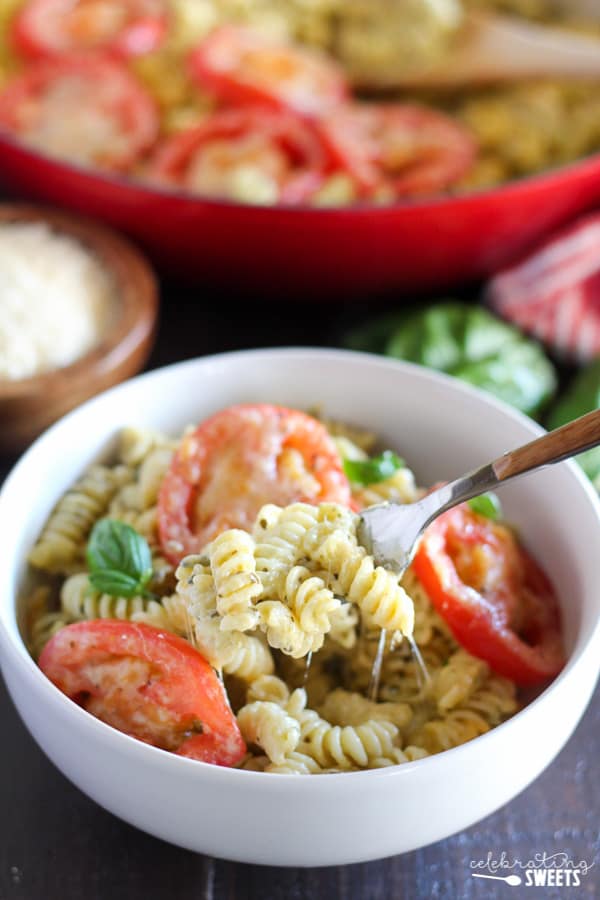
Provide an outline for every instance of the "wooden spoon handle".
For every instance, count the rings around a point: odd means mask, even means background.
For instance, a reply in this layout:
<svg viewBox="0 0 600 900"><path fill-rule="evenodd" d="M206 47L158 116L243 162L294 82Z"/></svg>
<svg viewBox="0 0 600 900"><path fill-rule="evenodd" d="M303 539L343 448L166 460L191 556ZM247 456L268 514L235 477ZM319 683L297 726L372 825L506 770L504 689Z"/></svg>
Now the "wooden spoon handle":
<svg viewBox="0 0 600 900"><path fill-rule="evenodd" d="M600 408L583 416L515 450L506 453L491 465L499 482L544 465L561 461L600 444Z"/></svg>
<svg viewBox="0 0 600 900"><path fill-rule="evenodd" d="M467 26L463 60L466 74L471 74L475 80L509 80L538 77L597 78L600 72L600 42L597 37L537 24L506 16L485 15L480 13L470 15L471 38Z"/></svg>
<svg viewBox="0 0 600 900"><path fill-rule="evenodd" d="M543 77L589 79L600 79L600 40L596 37L536 24L513 17L471 12L466 18L464 28L456 39L455 44L436 65L413 71L402 68L397 71L387 70L373 79L372 87L422 87L451 88L471 84L517 81L526 78Z"/></svg>

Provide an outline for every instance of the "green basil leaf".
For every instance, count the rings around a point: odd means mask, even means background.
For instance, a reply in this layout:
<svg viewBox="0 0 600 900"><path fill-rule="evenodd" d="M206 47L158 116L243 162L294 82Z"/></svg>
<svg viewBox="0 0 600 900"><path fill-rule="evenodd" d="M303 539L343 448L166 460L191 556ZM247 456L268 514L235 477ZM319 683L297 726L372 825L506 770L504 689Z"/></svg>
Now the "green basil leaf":
<svg viewBox="0 0 600 900"><path fill-rule="evenodd" d="M143 592L143 588L138 580L128 574L108 569L101 569L90 573L89 578L89 582L94 589L102 593L117 597L131 597L138 596Z"/></svg>
<svg viewBox="0 0 600 900"><path fill-rule="evenodd" d="M600 407L600 357L583 369L579 373L573 380L568 388L561 396L549 415L547 424L550 429L556 428L595 409Z"/></svg>
<svg viewBox="0 0 600 900"><path fill-rule="evenodd" d="M448 301L408 314L395 331L391 332L385 347L386 354L445 372L491 393L529 415L537 415L556 390L557 380L555 369L536 342L523 337L517 329L499 319L484 308L454 301Z"/></svg>
<svg viewBox="0 0 600 900"><path fill-rule="evenodd" d="M415 362L449 373L465 362L476 362L497 354L503 346L521 339L520 334L511 326L503 322L484 309L464 303L448 301L412 313L398 329L390 334L385 348L387 355Z"/></svg>
<svg viewBox="0 0 600 900"><path fill-rule="evenodd" d="M343 463L345 474L352 483L366 485L383 481L393 476L396 471L405 465L404 460L391 450L386 450L379 456L363 461L345 459Z"/></svg>
<svg viewBox="0 0 600 900"><path fill-rule="evenodd" d="M496 494L489 492L473 498L468 501L468 505L474 512L487 518L496 521L502 518L502 510L500 501Z"/></svg>
<svg viewBox="0 0 600 900"><path fill-rule="evenodd" d="M548 417L547 424L549 429L556 428L595 409L600 408L600 356L576 376L567 390L560 398ZM579 455L575 458L590 479L600 488L600 447L596 447Z"/></svg>
<svg viewBox="0 0 600 900"><path fill-rule="evenodd" d="M393 313L389 315L382 316L353 329L345 334L342 340L343 345L349 349L362 352L383 353L390 334L400 327L406 318L406 313Z"/></svg>
<svg viewBox="0 0 600 900"><path fill-rule="evenodd" d="M132 596L143 593L146 586L152 576L152 558L149 546L145 538L128 525L118 520L104 519L96 523L90 536L87 549L87 559L90 571L90 581L96 589L115 596ZM112 588L105 587L108 583L112 584ZM103 583L103 587L99 587L99 581Z"/></svg>
<svg viewBox="0 0 600 900"><path fill-rule="evenodd" d="M600 491L600 446L589 450L575 457L575 459L582 468L587 476L594 482L596 489Z"/></svg>
<svg viewBox="0 0 600 900"><path fill-rule="evenodd" d="M554 368L537 344L525 339L506 345L494 356L472 363L466 362L450 373L476 387L486 390L505 402L532 416L538 415L556 390L557 380Z"/></svg>

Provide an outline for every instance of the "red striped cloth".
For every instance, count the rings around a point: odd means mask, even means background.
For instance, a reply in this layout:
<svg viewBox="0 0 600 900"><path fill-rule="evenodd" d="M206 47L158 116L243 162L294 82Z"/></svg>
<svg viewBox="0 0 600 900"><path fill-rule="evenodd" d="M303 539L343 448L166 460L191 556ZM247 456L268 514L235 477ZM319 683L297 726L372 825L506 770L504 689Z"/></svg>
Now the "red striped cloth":
<svg viewBox="0 0 600 900"><path fill-rule="evenodd" d="M546 344L556 355L575 362L586 362L600 355L600 214L593 214L582 219L549 240L529 257L517 265L500 273L492 279L486 292L486 301L493 310L525 332Z"/></svg>

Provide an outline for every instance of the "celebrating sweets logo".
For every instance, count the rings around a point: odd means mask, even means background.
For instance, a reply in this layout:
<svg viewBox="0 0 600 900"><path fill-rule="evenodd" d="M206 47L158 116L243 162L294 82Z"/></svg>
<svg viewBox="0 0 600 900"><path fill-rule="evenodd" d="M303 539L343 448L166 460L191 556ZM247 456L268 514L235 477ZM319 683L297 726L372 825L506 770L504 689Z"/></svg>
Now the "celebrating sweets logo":
<svg viewBox="0 0 600 900"><path fill-rule="evenodd" d="M573 860L567 853L560 851L550 854L545 851L535 854L531 859L524 861L518 858L510 858L504 850L497 859L490 850L484 860L470 861L471 876L475 878L502 881L511 886L542 887L556 886L561 887L577 887L581 885L582 880L595 865L595 861Z"/></svg>

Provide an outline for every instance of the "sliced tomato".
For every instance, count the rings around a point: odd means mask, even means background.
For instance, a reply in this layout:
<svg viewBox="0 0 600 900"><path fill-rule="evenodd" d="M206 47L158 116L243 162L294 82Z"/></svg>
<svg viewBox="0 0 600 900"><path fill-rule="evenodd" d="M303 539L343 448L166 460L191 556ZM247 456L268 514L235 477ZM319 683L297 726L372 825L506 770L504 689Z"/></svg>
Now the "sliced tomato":
<svg viewBox="0 0 600 900"><path fill-rule="evenodd" d="M312 50L270 40L257 33L243 27L225 26L212 32L208 37L190 56L190 70L192 77L202 89L209 91L222 102L233 105L260 104L279 109L288 109L305 116L321 116L327 114L348 96L349 91L343 70L332 60Z"/></svg>
<svg viewBox="0 0 600 900"><path fill-rule="evenodd" d="M405 104L348 103L332 111L322 122L320 126L325 143L337 164L350 173L361 187L366 197L377 193L396 198L435 194L445 189L467 172L475 159L476 146L471 135L464 127L443 114L428 108Z"/></svg>
<svg viewBox="0 0 600 900"><path fill-rule="evenodd" d="M233 766L243 757L246 747L220 681L208 662L186 641L170 633L145 624L108 620L94 620L74 624L61 629L47 644L39 659L40 668L60 690L93 715L123 732L152 745L201 761L224 766Z"/></svg>
<svg viewBox="0 0 600 900"><path fill-rule="evenodd" d="M521 685L536 684L556 675L564 664L559 607L553 587L539 565L520 545L510 529L481 516L462 505L443 514L425 531L413 562L413 568L436 609L448 624L456 640L473 655L486 661L495 671Z"/></svg>
<svg viewBox="0 0 600 900"><path fill-rule="evenodd" d="M157 49L164 39L167 29L167 3L163 0L29 0L13 20L12 35L14 45L19 53L33 59L47 58L59 55L101 50L114 53L124 58L145 54Z"/></svg>
<svg viewBox="0 0 600 900"><path fill-rule="evenodd" d="M10 81L0 96L0 127L11 131L29 145L45 153L73 162L123 170L136 161L155 141L159 125L158 114L152 98L122 64L107 58L74 56L42 61L29 67L24 73Z"/></svg>
<svg viewBox="0 0 600 900"><path fill-rule="evenodd" d="M246 108L239 110L227 110L215 113L198 126L175 135L158 149L147 170L147 178L169 186L180 187L197 194L263 204L278 203L296 204L308 201L324 182L328 158L320 139L311 127L293 114L256 108Z"/></svg>
<svg viewBox="0 0 600 900"><path fill-rule="evenodd" d="M158 504L159 531L163 552L176 565L184 555L199 552L219 533L230 528L251 529L259 509L268 502L284 506L294 502L320 503L325 501L349 505L351 500L350 485L343 471L341 459L325 427L315 419L299 411L266 404L233 406L222 411L202 423L183 439L161 487Z"/></svg>

